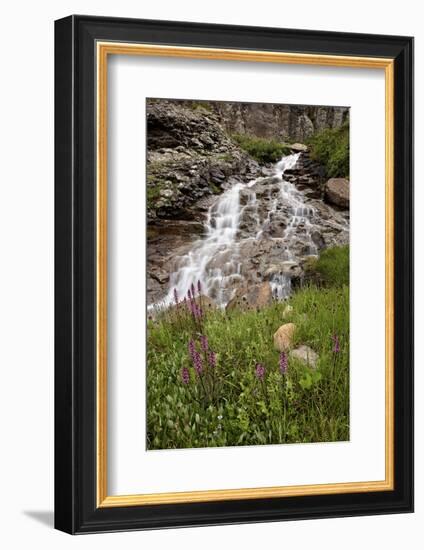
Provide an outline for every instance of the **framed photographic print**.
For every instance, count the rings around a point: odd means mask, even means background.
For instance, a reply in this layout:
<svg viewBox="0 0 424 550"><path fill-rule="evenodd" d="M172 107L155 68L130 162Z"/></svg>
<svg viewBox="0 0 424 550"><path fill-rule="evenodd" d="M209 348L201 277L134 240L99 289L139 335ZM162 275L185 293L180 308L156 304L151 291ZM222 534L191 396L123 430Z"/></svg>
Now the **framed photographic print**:
<svg viewBox="0 0 424 550"><path fill-rule="evenodd" d="M405 512L413 511L413 127L413 38L403 37L76 16L55 22L55 343L55 526L62 531L79 533Z"/></svg>

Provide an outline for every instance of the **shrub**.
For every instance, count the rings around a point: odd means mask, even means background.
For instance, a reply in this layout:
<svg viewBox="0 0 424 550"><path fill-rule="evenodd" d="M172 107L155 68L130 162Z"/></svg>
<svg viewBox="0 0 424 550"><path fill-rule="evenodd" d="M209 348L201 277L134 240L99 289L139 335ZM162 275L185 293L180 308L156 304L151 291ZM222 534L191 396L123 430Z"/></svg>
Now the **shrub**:
<svg viewBox="0 0 424 550"><path fill-rule="evenodd" d="M324 166L327 178L336 177L349 177L349 125L346 121L341 127L332 129L326 129L316 134L310 138L307 143L310 149L311 158Z"/></svg>
<svg viewBox="0 0 424 550"><path fill-rule="evenodd" d="M261 164L268 163L274 163L280 160L282 156L290 154L290 149L282 143L275 140L255 137L244 134L234 134L232 137L237 144Z"/></svg>

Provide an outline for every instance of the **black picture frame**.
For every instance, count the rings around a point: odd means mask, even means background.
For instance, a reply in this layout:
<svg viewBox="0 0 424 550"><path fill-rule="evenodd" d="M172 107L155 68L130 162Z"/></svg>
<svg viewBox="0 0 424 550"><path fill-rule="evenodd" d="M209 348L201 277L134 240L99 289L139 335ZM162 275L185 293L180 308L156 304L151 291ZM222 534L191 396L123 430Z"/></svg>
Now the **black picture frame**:
<svg viewBox="0 0 424 550"><path fill-rule="evenodd" d="M409 512L413 511L413 39L408 37L235 26L83 16L74 15L55 21L55 528L73 534L140 529L241 523ZM395 286L394 303L395 325L394 348L394 490L386 491L207 502L99 508L96 503L96 181L96 158L95 45L98 40L234 49L387 58L394 59L394 274Z"/></svg>

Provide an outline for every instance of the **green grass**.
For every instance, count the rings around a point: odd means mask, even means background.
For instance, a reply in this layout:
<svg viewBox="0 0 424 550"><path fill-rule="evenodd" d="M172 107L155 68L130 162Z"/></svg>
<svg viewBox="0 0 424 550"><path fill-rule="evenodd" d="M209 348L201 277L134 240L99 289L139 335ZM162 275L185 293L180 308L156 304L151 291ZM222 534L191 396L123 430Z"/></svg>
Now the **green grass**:
<svg viewBox="0 0 424 550"><path fill-rule="evenodd" d="M268 163L274 163L280 160L282 156L290 154L290 149L285 145L275 140L255 137L244 134L232 134L232 139L237 142L239 146L243 149L261 164Z"/></svg>
<svg viewBox="0 0 424 550"><path fill-rule="evenodd" d="M323 251L318 259L311 257L304 267L309 279L316 280L320 285L329 286L341 286L349 284L349 246L339 246L327 249Z"/></svg>
<svg viewBox="0 0 424 550"><path fill-rule="evenodd" d="M307 141L310 151L312 159L322 164L325 168L327 177L349 177L349 123L344 123L341 127L332 129L326 129L314 135Z"/></svg>
<svg viewBox="0 0 424 550"><path fill-rule="evenodd" d="M335 267L340 255L346 253L339 251L332 256L329 252L320 266L334 284L321 288L312 285L298 291L285 303L275 303L258 311L224 313L216 310L208 310L202 321L195 322L184 306L170 310L155 321L149 321L147 355L147 385L148 389L147 412L148 449L159 449L311 442L340 441L349 440L349 289L345 283L348 269ZM273 347L273 335L280 325L292 321L296 326L294 345L306 344L318 353L319 358L316 371L290 358L286 375L279 372L279 353ZM215 368L207 366L207 357L201 354L204 369L200 377L194 370L188 351L189 339L198 341L200 334L207 335L210 350L215 351L217 359ZM264 382L256 377L255 366L258 362L266 367ZM341 352L333 353L333 334L339 336ZM190 379L188 384L183 383L181 373L182 368L188 368ZM285 318L283 313L288 303L294 308Z"/></svg>

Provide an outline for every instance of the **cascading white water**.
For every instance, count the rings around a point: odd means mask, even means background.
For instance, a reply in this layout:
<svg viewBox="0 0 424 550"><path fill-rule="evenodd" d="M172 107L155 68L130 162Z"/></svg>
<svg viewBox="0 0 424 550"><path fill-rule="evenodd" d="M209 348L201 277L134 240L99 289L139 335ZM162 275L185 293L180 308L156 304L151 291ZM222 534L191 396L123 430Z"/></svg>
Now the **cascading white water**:
<svg viewBox="0 0 424 550"><path fill-rule="evenodd" d="M285 247L283 260L294 260L291 246L299 231L304 235L310 247L309 254L316 254L316 249L310 237L313 224L314 209L305 205L303 196L293 184L284 180L284 172L297 164L300 153L284 157L275 165L274 176L280 188L279 196L273 199L268 215L262 223L258 214L258 200L252 186L267 178L259 178L246 184L238 183L223 193L209 209L205 225L205 236L194 243L188 253L176 259L175 271L170 275L169 291L164 300L155 306L164 307L173 302L175 290L180 299L185 296L193 284L196 288L199 280L202 288L202 293L212 298L221 306L225 306L234 294L236 283L243 281L239 249L242 242L239 237L240 219L245 212L250 211L257 226L257 232L243 239L261 239L264 231L270 222L275 211L282 206L288 208L289 222L282 237ZM282 273L274 275L270 282L273 294L279 301L290 295L290 278ZM240 194L242 190L247 196L247 203L241 207Z"/></svg>
<svg viewBox="0 0 424 550"><path fill-rule="evenodd" d="M288 169L292 168L296 165L299 155L291 155L288 157L283 157L276 166L275 174L280 180L280 188L281 202L289 207L290 211L289 223L285 229L283 238L285 246L282 260L288 261L294 261L293 246L294 242L298 237L300 232L303 234L304 242L308 245L307 255L317 255L317 249L311 237L311 233L315 225L311 221L316 211L311 207L305 204L303 194L299 191L293 183L284 180L284 172ZM277 273L271 278L270 283L273 296L278 300L282 300L288 297L291 293L291 279L289 275L282 273Z"/></svg>
<svg viewBox="0 0 424 550"><path fill-rule="evenodd" d="M214 298L220 304L226 304L231 297L230 287L234 287L234 282L240 279L240 265L238 259L238 247L236 238L239 225L240 209L240 191L245 185L238 183L222 194L218 200L210 207L205 225L205 237L194 243L189 253L177 260L177 269L170 275L170 290L165 300L168 304L173 300L175 288L179 297L185 296L193 284L196 288L199 280L202 286L202 293Z"/></svg>

